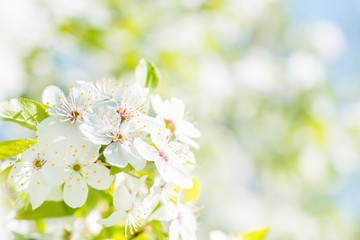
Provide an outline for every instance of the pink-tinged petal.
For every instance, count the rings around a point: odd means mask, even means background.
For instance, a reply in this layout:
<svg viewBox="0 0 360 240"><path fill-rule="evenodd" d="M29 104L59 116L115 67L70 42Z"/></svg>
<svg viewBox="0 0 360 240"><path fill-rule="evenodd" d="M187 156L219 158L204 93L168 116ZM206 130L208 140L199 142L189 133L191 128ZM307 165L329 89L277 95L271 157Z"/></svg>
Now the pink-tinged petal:
<svg viewBox="0 0 360 240"><path fill-rule="evenodd" d="M180 222L176 219L172 221L169 228L169 240L179 240L180 230Z"/></svg>
<svg viewBox="0 0 360 240"><path fill-rule="evenodd" d="M111 184L114 179L114 176L110 175L110 170L104 166L101 165L96 163L91 164L87 165L84 168L84 173L85 181L91 186L96 189L100 190L104 190L109 188Z"/></svg>
<svg viewBox="0 0 360 240"><path fill-rule="evenodd" d="M79 174L73 176L70 180L66 181L64 187L64 200L66 204L73 208L81 207L86 201L88 193L88 186Z"/></svg>
<svg viewBox="0 0 360 240"><path fill-rule="evenodd" d="M126 167L128 163L129 153L127 153L125 149L121 146L121 143L115 142L105 148L104 153L105 158L106 156L106 161L111 164L118 167L122 168Z"/></svg>
<svg viewBox="0 0 360 240"><path fill-rule="evenodd" d="M126 211L127 211L131 208L132 204L132 198L128 189L127 189L123 184L116 187L113 194L113 204L117 210Z"/></svg>
<svg viewBox="0 0 360 240"><path fill-rule="evenodd" d="M101 219L96 222L103 225L106 227L108 227L113 226L117 224L127 217L127 214L123 211L117 211L115 212L107 218L105 219Z"/></svg>

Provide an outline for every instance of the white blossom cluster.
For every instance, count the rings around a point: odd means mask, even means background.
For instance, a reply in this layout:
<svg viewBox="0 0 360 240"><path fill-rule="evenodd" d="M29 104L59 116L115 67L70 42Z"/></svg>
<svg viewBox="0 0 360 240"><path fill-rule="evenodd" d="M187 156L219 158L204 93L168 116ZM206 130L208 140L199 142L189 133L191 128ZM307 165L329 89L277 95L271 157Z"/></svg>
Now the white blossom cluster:
<svg viewBox="0 0 360 240"><path fill-rule="evenodd" d="M19 160L11 169L8 178L16 190L28 194L33 208L39 207L48 197L53 188L62 189L64 202L72 208L82 207L88 198L88 186L100 190L107 190L114 181L113 204L116 210L110 217L97 221L107 227L125 223L125 234L134 233L148 220L170 221L169 236L171 240L181 238L185 240L196 239L196 220L191 203L184 203L182 189L191 189L193 182L190 173L194 167L195 159L190 147L199 147L193 139L200 136L200 132L184 116L185 108L183 102L174 98L164 101L158 96L148 96L149 90L136 83L129 85L109 80L102 80L95 82L77 82L65 93L55 86L48 86L43 93L43 103L49 106L47 110L50 116L37 125L37 143L21 154ZM144 110L150 101L157 116L152 117ZM149 183L146 175L139 172L156 171L154 180ZM114 166L123 170L115 175L111 175L110 168Z"/></svg>

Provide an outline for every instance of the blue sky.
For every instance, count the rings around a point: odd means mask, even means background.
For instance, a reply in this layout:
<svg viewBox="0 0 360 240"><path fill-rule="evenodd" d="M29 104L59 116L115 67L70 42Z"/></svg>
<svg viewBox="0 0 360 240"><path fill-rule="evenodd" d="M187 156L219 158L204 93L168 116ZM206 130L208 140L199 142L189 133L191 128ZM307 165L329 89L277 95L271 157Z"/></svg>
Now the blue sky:
<svg viewBox="0 0 360 240"><path fill-rule="evenodd" d="M356 97L360 85L360 81L356 76L360 73L359 69L360 55L360 1L356 0L289 0L287 3L289 14L295 22L310 23L319 20L329 20L337 23L344 32L347 42L347 48L342 57L332 64L329 69L333 86L337 89L341 97L350 100Z"/></svg>

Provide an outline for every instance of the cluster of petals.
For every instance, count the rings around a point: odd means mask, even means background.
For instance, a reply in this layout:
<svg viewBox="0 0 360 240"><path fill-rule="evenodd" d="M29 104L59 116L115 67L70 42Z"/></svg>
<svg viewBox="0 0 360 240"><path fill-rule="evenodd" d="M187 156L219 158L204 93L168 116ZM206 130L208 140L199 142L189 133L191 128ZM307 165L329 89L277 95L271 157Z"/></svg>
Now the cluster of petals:
<svg viewBox="0 0 360 240"><path fill-rule="evenodd" d="M181 239L188 240L195 239L196 219L192 212L191 208L182 203L181 191L192 187L192 179L190 173L196 161L190 147L199 147L193 138L200 137L200 133L191 122L185 119L185 107L181 101L174 98L163 102L158 95L148 97L149 90L136 83L129 85L108 80L93 82L75 82L68 91L64 92L55 86L50 86L45 89L42 97L43 103L49 106L47 110L50 116L37 125L37 143L21 154L18 161L11 169L8 178L16 190L27 193L33 208L37 208L46 200L54 189L62 191L64 203L74 208L83 206L88 198L89 186L98 190L108 189L114 182L113 203L115 211L110 217L97 221L105 226L111 226L125 223L125 233L134 233L147 221L154 219L162 221L170 221L169 234L171 240ZM147 182L147 177L138 173L148 165L156 170L155 179ZM110 175L110 165L125 170L115 175ZM145 111L150 101L156 116L152 117Z"/></svg>

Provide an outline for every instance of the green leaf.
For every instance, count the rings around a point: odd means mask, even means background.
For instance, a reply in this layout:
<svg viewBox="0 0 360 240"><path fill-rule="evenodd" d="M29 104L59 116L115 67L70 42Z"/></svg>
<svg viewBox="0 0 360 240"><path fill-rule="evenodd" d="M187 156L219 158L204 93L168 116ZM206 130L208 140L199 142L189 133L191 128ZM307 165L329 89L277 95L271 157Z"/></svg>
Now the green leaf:
<svg viewBox="0 0 360 240"><path fill-rule="evenodd" d="M268 228L267 228L260 230L244 234L242 236L244 240L263 240L268 230Z"/></svg>
<svg viewBox="0 0 360 240"><path fill-rule="evenodd" d="M135 80L143 87L154 89L156 88L161 78L160 72L152 62L146 59L141 59L135 71Z"/></svg>
<svg viewBox="0 0 360 240"><path fill-rule="evenodd" d="M12 232L13 238L15 240L27 240L30 239L22 234L16 232Z"/></svg>
<svg viewBox="0 0 360 240"><path fill-rule="evenodd" d="M17 212L16 219L26 220L35 219L49 218L60 217L66 216L73 215L76 210L66 205L63 201L59 202L49 201L45 201L40 207L34 210L32 208L30 204L29 204L27 208L23 209L21 209Z"/></svg>
<svg viewBox="0 0 360 240"><path fill-rule="evenodd" d="M36 141L38 140L28 139L25 139L21 140L16 140L0 142L0 160L1 160L12 157L18 154L23 152L31 146L38 142Z"/></svg>
<svg viewBox="0 0 360 240"><path fill-rule="evenodd" d="M36 131L37 129L36 127L38 123L50 116L45 110L48 107L46 106L31 100L22 98L17 99L12 99L8 101L0 103L0 116L3 120L8 121L14 122L20 125Z"/></svg>
<svg viewBox="0 0 360 240"><path fill-rule="evenodd" d="M118 173L123 171L125 169L114 166L111 166L110 171L110 175L114 175Z"/></svg>

